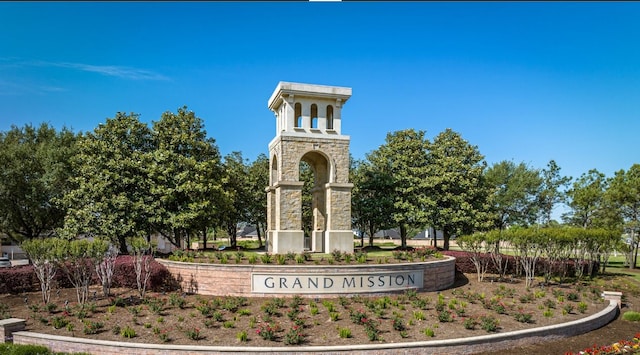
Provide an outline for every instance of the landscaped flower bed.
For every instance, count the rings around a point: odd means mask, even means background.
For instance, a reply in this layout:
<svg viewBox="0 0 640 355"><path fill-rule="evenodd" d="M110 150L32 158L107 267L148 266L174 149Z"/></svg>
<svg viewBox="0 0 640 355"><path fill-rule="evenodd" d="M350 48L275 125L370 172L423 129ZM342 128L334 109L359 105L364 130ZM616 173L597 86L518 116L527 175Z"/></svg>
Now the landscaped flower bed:
<svg viewBox="0 0 640 355"><path fill-rule="evenodd" d="M135 290L115 289L112 297L104 298L98 294L83 309L73 302L75 295L71 288L52 295L52 306L45 307L40 301L37 293L27 295L26 305L22 297L6 295L0 297L0 303L4 304L5 315L27 319L27 330L43 333L129 342L245 346L334 345L405 342L475 336L489 333L504 332L566 322L585 317L604 308L606 304L600 299L601 287L560 285L526 290L521 282L477 282L470 274L468 280L460 279L458 287L437 293L422 293L414 291L381 297L356 296L320 299L294 297L288 298L270 297L266 298L220 297L184 294L180 292L150 292L145 299L140 299Z"/></svg>

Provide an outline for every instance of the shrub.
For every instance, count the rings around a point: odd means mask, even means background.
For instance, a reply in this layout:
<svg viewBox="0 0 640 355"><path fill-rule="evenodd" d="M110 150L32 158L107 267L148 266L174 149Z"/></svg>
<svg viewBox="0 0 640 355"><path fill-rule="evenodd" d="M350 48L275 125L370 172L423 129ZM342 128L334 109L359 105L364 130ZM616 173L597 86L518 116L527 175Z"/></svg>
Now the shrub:
<svg viewBox="0 0 640 355"><path fill-rule="evenodd" d="M150 275L146 289L158 292L165 291L176 291L179 287L178 282L173 278L168 269L153 259L150 265ZM133 256L127 255L121 255L116 260L113 278L113 287L124 287L133 289L137 289L136 274L134 268L134 260Z"/></svg>
<svg viewBox="0 0 640 355"><path fill-rule="evenodd" d="M493 332L497 331L499 323L498 319L492 316L482 316L480 319L480 325L482 329L488 332Z"/></svg>
<svg viewBox="0 0 640 355"><path fill-rule="evenodd" d="M285 334L284 339L285 346L286 345L297 345L303 343L305 337L302 331L301 332L301 327L295 326L294 326Z"/></svg>
<svg viewBox="0 0 640 355"><path fill-rule="evenodd" d="M339 328L339 334L340 338L350 338L352 337L352 333L350 329L348 328Z"/></svg>
<svg viewBox="0 0 640 355"><path fill-rule="evenodd" d="M123 337L131 339L132 338L136 337L137 334L136 333L134 329L128 326L125 326L125 327L121 329L120 334Z"/></svg>
<svg viewBox="0 0 640 355"><path fill-rule="evenodd" d="M427 328L424 330L424 334L428 337L434 337L435 335L435 334L434 330L430 328Z"/></svg>
<svg viewBox="0 0 640 355"><path fill-rule="evenodd" d="M236 339L241 342L247 342L248 340L248 336L247 332L243 330L243 331L238 332L236 335Z"/></svg>
<svg viewBox="0 0 640 355"><path fill-rule="evenodd" d="M478 324L479 323L477 319L473 317L469 317L464 320L463 323L464 328L470 330L474 330L475 328Z"/></svg>
<svg viewBox="0 0 640 355"><path fill-rule="evenodd" d="M630 311L628 311L623 314L622 319L627 321L636 322L640 322L640 312Z"/></svg>

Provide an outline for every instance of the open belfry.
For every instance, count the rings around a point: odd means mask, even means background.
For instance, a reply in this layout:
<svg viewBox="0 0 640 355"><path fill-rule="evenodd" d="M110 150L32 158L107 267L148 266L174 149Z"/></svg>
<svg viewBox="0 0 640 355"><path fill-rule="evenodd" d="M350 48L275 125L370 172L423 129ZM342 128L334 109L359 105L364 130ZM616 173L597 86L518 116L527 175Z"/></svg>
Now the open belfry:
<svg viewBox="0 0 640 355"><path fill-rule="evenodd" d="M349 253L353 252L353 234L351 228L351 190L353 186L349 181L349 147L350 137L341 134L341 111L343 106L350 97L352 92L351 88L285 82L280 82L268 101L268 108L275 113L276 121L276 136L269 144L270 166L270 177L267 189L268 239L267 243L269 252L279 254L290 252L299 253L305 250L328 253L336 250ZM305 235L302 226L302 203L303 183L300 179L300 165L303 160L311 167L314 174L314 186L311 191L313 219L311 233L305 244Z"/></svg>

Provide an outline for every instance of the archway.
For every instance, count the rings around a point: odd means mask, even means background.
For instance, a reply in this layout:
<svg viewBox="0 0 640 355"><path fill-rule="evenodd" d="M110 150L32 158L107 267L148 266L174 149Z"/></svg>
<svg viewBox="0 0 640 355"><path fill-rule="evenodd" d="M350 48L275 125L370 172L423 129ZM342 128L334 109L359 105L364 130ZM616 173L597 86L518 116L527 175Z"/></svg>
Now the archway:
<svg viewBox="0 0 640 355"><path fill-rule="evenodd" d="M330 162L323 154L317 151L312 151L303 155L300 162L300 168L299 181L303 183L302 192L302 212L302 225L305 240L304 245L305 249L313 251L322 251L323 247L325 232L327 228L326 184L330 182Z"/></svg>

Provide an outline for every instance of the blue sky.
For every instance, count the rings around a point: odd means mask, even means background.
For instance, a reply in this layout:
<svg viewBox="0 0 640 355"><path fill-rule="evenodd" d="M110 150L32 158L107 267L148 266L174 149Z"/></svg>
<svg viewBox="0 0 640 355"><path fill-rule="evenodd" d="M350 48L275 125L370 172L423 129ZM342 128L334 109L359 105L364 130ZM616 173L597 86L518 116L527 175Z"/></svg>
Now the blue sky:
<svg viewBox="0 0 640 355"><path fill-rule="evenodd" d="M360 159L383 143L387 132L410 128L425 130L429 139L450 127L479 148L489 164L508 159L542 169L553 158L567 175L575 177L595 168L609 176L638 162L637 145L640 128L640 3L634 2L321 2L247 2L0 2L0 131L6 131L13 125L49 123L58 128L65 126L76 131L90 131L117 112L138 112L145 123L159 119L163 111L176 111L185 104L204 120L208 135L215 138L222 154L238 151L251 160L266 150L275 133L275 118L266 105L279 80L351 87L354 93L343 109L342 133L351 136L351 154Z"/></svg>

